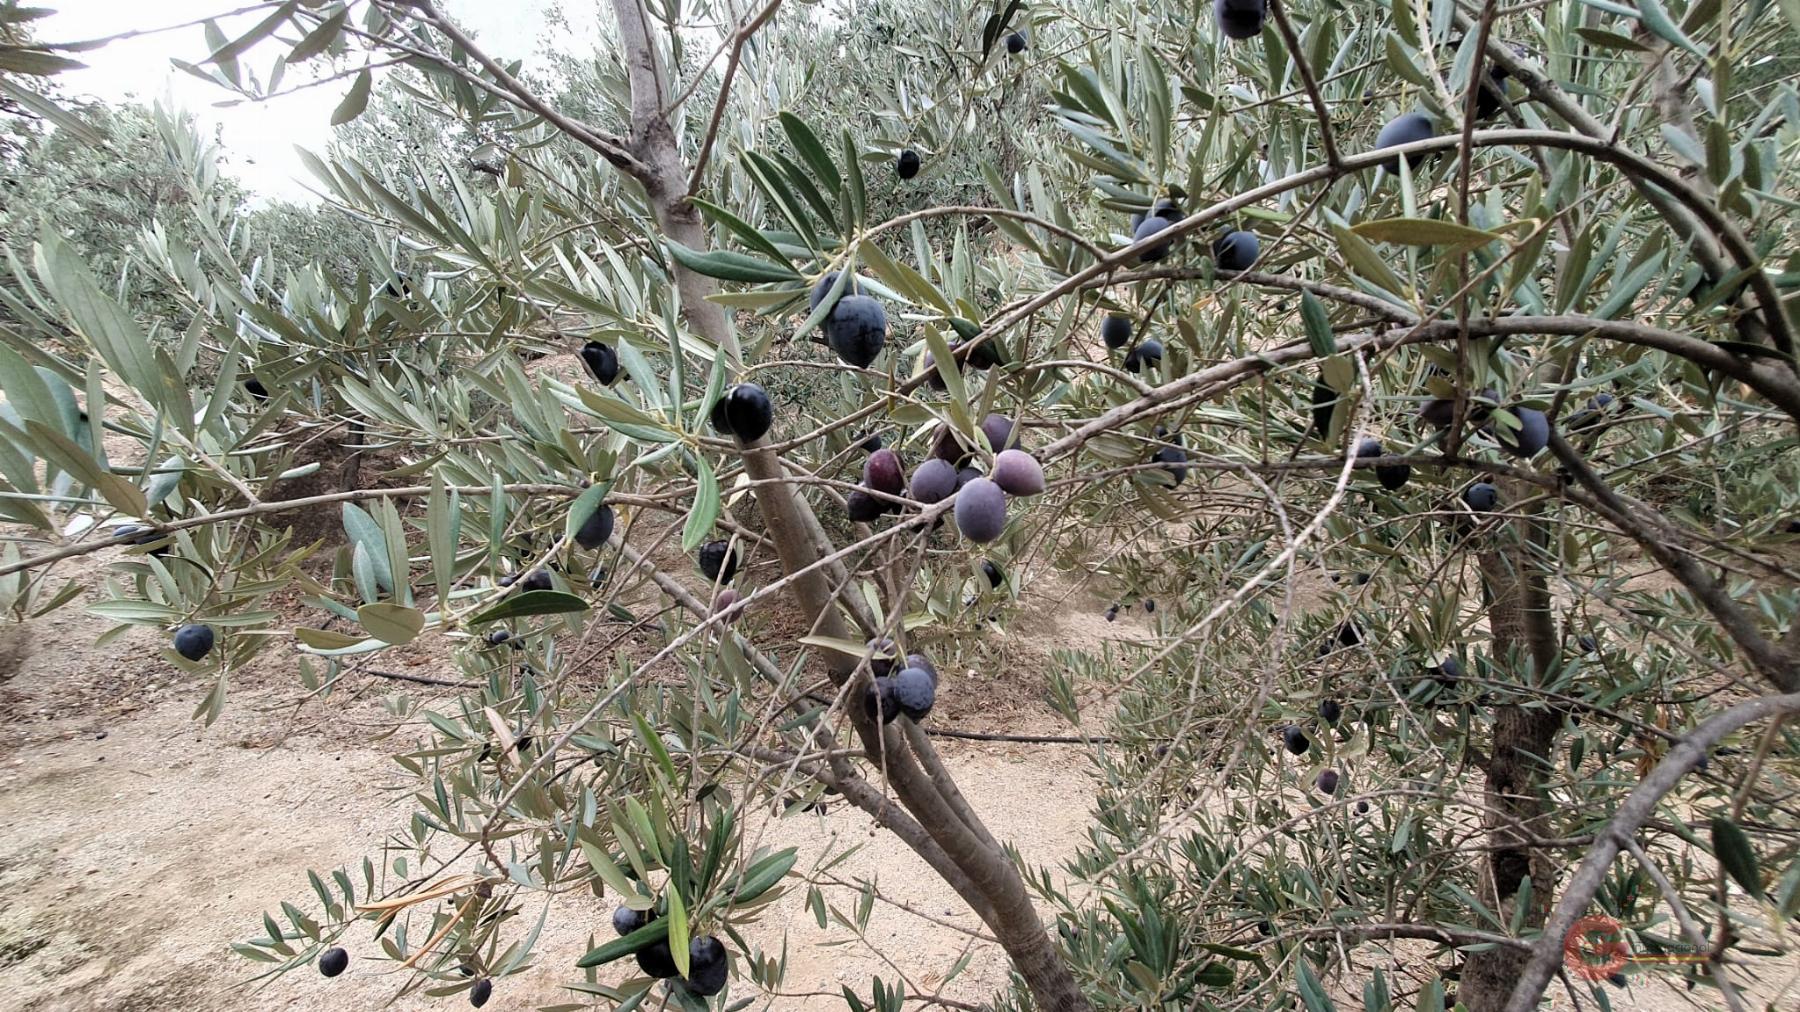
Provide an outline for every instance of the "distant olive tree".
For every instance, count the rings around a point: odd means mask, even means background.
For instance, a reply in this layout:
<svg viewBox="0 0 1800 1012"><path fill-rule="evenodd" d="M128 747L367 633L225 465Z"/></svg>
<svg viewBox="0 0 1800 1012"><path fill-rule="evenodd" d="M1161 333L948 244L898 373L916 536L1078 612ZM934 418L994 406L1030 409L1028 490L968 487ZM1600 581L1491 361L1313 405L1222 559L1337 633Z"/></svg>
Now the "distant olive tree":
<svg viewBox="0 0 1800 1012"><path fill-rule="evenodd" d="M431 729L395 756L417 783L400 854L321 874L235 949L274 973L376 953L405 970L400 989L483 1001L530 960L543 918L584 917L605 896L618 934L587 952L571 992L596 1007L780 1005L784 960L739 930L787 887L827 923L828 856L756 847L752 812L841 796L909 846L978 915L1015 970L1001 1009L1340 1007L1530 1010L1559 985L1602 1006L1617 966L1566 962L1565 942L1606 914L1637 953L1691 955L1665 972L1732 1008L1785 1004L1800 888L1791 715L1800 709L1800 491L1792 223L1800 102L1791 79L1761 77L1753 101L1732 84L1756 53L1793 48L1789 4L1063 3L934 10L899 3L612 5L614 21L593 56L529 81L428 0L263 4L190 66L251 98L288 85L341 88L340 124L383 102L394 122L311 162L331 207L366 230L366 267L351 281L315 266L249 282L229 257L164 243L165 279L193 319L146 331L123 312L70 241L46 234L7 297L34 310L0 333L0 512L29 529L3 548L0 603L24 616L73 598L58 561L121 546L95 613L172 632L170 661L212 682L198 712L217 716L232 672L263 650L292 649L303 688L321 697L373 677L454 690L429 706L400 691L390 709ZM992 653L984 621L1052 566L1087 573L1153 631L1101 654L1060 651L1045 690L1101 776L1086 844L1059 874L1034 864L968 803L935 748L932 706ZM387 671L385 652L438 633L454 678ZM904 978L844 996L854 1009L953 1004ZM292 588L318 618L287 630L267 600ZM102 425L143 447L127 462L100 453ZM578 351L580 381L529 362ZM1379 967L1392 942L1417 946L1401 974ZM653 616L623 606L650 586L668 603ZM658 636L647 658L616 649L644 628ZM677 546L700 575L667 570Z"/></svg>

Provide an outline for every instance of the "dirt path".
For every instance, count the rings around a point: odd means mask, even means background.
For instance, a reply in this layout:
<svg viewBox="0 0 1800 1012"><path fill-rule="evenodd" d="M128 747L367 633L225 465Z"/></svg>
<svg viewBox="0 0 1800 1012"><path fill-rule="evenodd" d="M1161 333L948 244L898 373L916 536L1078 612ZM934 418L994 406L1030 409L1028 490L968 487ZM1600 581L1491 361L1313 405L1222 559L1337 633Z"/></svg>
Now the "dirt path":
<svg viewBox="0 0 1800 1012"><path fill-rule="evenodd" d="M71 608L25 625L0 627L0 892L0 1008L31 1012L374 1008L390 999L401 983L362 925L349 936L357 957L345 977L330 982L310 972L294 973L259 991L246 984L258 967L228 952L229 942L260 933L260 913L283 899L307 900L306 870L360 864L403 819L409 800L388 790L398 779L378 734L388 725L377 698L391 687L299 707L289 660L276 656L236 678L224 716L208 730L189 717L205 688L159 657L164 642L151 631L134 630L102 648L93 642L110 624ZM785 1009L842 1008L841 985L868 994L872 974L965 1002L982 1003L1006 981L1006 965L997 947L968 937L980 923L924 864L860 812L839 803L827 813L771 822L765 844L799 847L803 862L829 848L859 850L832 873L849 883L874 878L892 904L877 901L867 923L866 940L896 960L890 966L836 922L822 931L804 906L805 886L794 887L748 934L773 955L789 949ZM1081 841L1092 793L1086 760L1071 748L946 741L941 749L969 798L994 830L1036 862L1055 868ZM533 968L499 982L491 1009L520 1009L580 999L561 985L581 979L573 964L595 936L611 935L602 904L559 901ZM1004 693L995 674L947 670L948 717L982 729L1063 730L1033 691ZM1012 633L994 632L992 648L1012 666L1039 667L1052 646L1090 646L1090 637L1131 634L1130 623L1077 622L1060 642L1039 642L1040 617L1022 615ZM854 911L857 892L843 888L827 895L838 910ZM444 1008L441 1000L413 996L394 1008ZM1039 593L1063 597L1067 586L1047 582ZM1004 697L1004 706L967 706L983 697ZM944 985L967 949L974 949L964 969ZM1083 598L1083 614L1101 607Z"/></svg>

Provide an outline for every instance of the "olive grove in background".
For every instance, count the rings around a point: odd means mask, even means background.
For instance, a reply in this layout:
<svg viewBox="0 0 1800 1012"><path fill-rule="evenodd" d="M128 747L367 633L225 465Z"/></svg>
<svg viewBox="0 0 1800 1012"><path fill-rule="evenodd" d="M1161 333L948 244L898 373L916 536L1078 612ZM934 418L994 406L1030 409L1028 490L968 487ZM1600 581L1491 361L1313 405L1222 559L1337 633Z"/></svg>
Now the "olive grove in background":
<svg viewBox="0 0 1800 1012"><path fill-rule="evenodd" d="M188 121L163 110L84 108L56 92L55 72L106 51L36 34L37 11L0 3L1 156L30 197L5 202L8 256L0 300L0 607L22 620L77 600L121 625L165 628L207 722L228 705L232 671L279 650L311 700L381 677L385 651L425 638L449 651L429 705L399 681L388 701L415 810L361 866L319 870L235 947L255 974L390 959L403 989L484 1002L514 972L567 974L571 1008L782 1006L784 949L741 931L783 890L803 890L817 919L854 935L880 885L835 881L831 854L762 847L755 812L841 796L902 840L969 905L1015 971L996 1009L1330 1007L1528 1010L1554 986L1607 1008L1614 982L1564 971L1563 939L1583 914L1616 917L1635 952L1700 954L1661 971L1729 1009L1790 1002L1800 878L1793 713L1800 708L1800 380L1795 357L1796 6L1788 1L989 3L611 0L594 52L548 57L540 74L468 36L433 0L271 0L207 28L210 50L176 55L229 98L316 86L341 91L339 144L309 157L323 207L250 210ZM936 751L918 673L949 694L1029 584L1065 568L1145 617L1151 636L1006 677L1042 690L1099 776L1086 846L1065 867L1045 868L967 802ZM594 947L576 968L534 963L543 922L593 919ZM964 1007L897 978L844 995L848 1008ZM119 546L100 586L84 589L59 563ZM1368 969L1394 939L1412 946L1413 974ZM660 568L678 551L699 559L712 590ZM582 350L580 382L532 363ZM668 607L637 615L620 601L649 584ZM648 628L660 648L628 661L616 644Z"/></svg>

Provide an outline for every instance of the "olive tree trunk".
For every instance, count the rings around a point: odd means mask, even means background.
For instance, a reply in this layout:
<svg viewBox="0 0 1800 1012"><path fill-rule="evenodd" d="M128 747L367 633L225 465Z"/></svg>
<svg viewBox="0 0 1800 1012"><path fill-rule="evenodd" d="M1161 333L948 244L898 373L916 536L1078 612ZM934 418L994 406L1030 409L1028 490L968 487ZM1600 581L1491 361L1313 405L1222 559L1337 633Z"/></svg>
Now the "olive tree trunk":
<svg viewBox="0 0 1800 1012"><path fill-rule="evenodd" d="M897 725L882 725L867 718L860 706L850 706L850 716L870 758L879 760L898 799L929 836L929 842L901 836L942 874L946 858L955 871L944 878L992 930L1039 1007L1050 1012L1088 1012L1092 1009L1042 924L1018 869L969 807L922 735L910 742ZM661 230L669 238L698 251L711 247L698 210L687 201L688 168L664 110L671 92L665 73L661 42L637 0L613 0L631 86L630 171L645 189ZM754 492L769 535L786 573L806 573L794 583L794 596L818 634L839 638L853 638L844 613L848 609L865 636L876 632L854 600L839 601L832 587L842 586L841 567L815 567L831 545L810 507L790 482L777 455L761 441L739 445L746 472L759 482ZM723 308L705 298L717 289L713 281L672 262L671 268L689 325L737 364L738 344ZM831 678L841 687L858 675L855 662L836 657L830 663Z"/></svg>
<svg viewBox="0 0 1800 1012"><path fill-rule="evenodd" d="M1542 830L1550 812L1543 794L1544 771L1563 719L1555 709L1504 705L1494 711L1492 749L1485 765L1483 822L1491 844L1480 893L1505 923L1522 903L1527 907L1520 922L1531 929L1543 925L1550 911L1561 866L1555 853L1533 846L1531 840L1551 835ZM1531 487L1516 481L1501 484L1508 501L1525 503L1519 515L1488 536L1497 542L1480 553L1480 570L1487 594L1493 662L1501 677L1517 683L1535 683L1556 660L1558 641L1542 564L1548 540ZM1467 957L1458 996L1473 1012L1496 1012L1503 1008L1530 956L1529 950L1500 945Z"/></svg>

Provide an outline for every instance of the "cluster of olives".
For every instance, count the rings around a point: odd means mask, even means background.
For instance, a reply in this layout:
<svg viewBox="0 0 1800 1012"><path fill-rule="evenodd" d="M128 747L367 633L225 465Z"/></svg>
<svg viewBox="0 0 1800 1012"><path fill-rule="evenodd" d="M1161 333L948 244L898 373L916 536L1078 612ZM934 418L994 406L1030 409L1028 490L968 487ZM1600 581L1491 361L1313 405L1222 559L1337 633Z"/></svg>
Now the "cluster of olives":
<svg viewBox="0 0 1800 1012"><path fill-rule="evenodd" d="M1283 748L1296 757L1307 755L1311 747L1311 740L1299 725L1287 725L1282 730ZM1315 785L1320 792L1329 795L1335 795L1340 781L1340 775L1335 769L1327 768L1319 773L1315 780ZM1318 711L1321 721L1328 726L1335 726L1342 715L1341 704L1335 699L1325 699L1319 704Z"/></svg>
<svg viewBox="0 0 1800 1012"><path fill-rule="evenodd" d="M1162 469L1171 477L1174 485L1180 485L1185 479L1188 473L1188 456L1182 445L1180 433L1171 433L1164 427L1159 425L1156 429L1157 439L1167 440L1152 454L1151 462L1161 465Z"/></svg>
<svg viewBox="0 0 1800 1012"><path fill-rule="evenodd" d="M1518 404L1510 405L1505 409L1519 421L1518 430L1496 423L1487 404L1497 400L1499 394L1491 388L1486 388L1468 402L1467 417L1484 434L1491 436L1507 454L1527 459L1542 451L1549 443L1551 427L1548 417L1542 410ZM1449 398L1431 398L1418 412L1419 418L1427 424L1440 428L1449 426L1454 420L1455 401ZM1589 402L1589 414L1576 413L1582 428L1594 424L1612 402L1611 396L1602 394Z"/></svg>
<svg viewBox="0 0 1800 1012"><path fill-rule="evenodd" d="M1398 464L1377 465L1374 469L1378 482L1386 489L1392 491L1397 490L1407 483L1411 475L1410 465L1403 463ZM1356 458L1381 458L1386 453L1380 440L1372 437L1364 437L1358 441L1355 453Z"/></svg>
<svg viewBox="0 0 1800 1012"><path fill-rule="evenodd" d="M724 989L728 976L728 951L716 937L708 935L691 939L689 943L689 975L681 978L667 939L660 940L638 951L635 957L640 969L649 976L659 979L676 978L682 988L699 997L711 997ZM612 915L612 926L621 938L638 930L658 919L654 911L639 911L621 905Z"/></svg>
<svg viewBox="0 0 1800 1012"><path fill-rule="evenodd" d="M1128 348L1122 366L1128 371L1135 374L1146 368L1154 368L1160 365L1164 355L1164 348L1160 341L1153 338L1147 338ZM1103 342L1109 350L1116 351L1131 345L1133 330L1130 318L1119 314L1110 314L1102 321L1101 334Z"/></svg>
<svg viewBox="0 0 1800 1012"><path fill-rule="evenodd" d="M865 691L864 702L865 712L871 721L887 724L902 715L915 722L921 722L934 706L939 677L936 667L923 655L918 653L906 653L903 666L896 672L892 656L898 654L898 648L890 639L873 639L868 642L872 682Z"/></svg>
<svg viewBox="0 0 1800 1012"><path fill-rule="evenodd" d="M1029 496L1041 493L1046 487L1042 465L1029 453L1012 445L1015 426L1002 415L990 414L980 428L994 454L991 475L985 475L975 465L975 452L947 425L934 437L931 455L919 464L907 482L900 456L892 449L876 448L865 461L861 485L846 497L847 518L860 523L871 522L886 512L900 513L903 495L928 506L956 496L954 513L959 531L971 540L984 543L997 539L1006 526L1006 495Z"/></svg>

